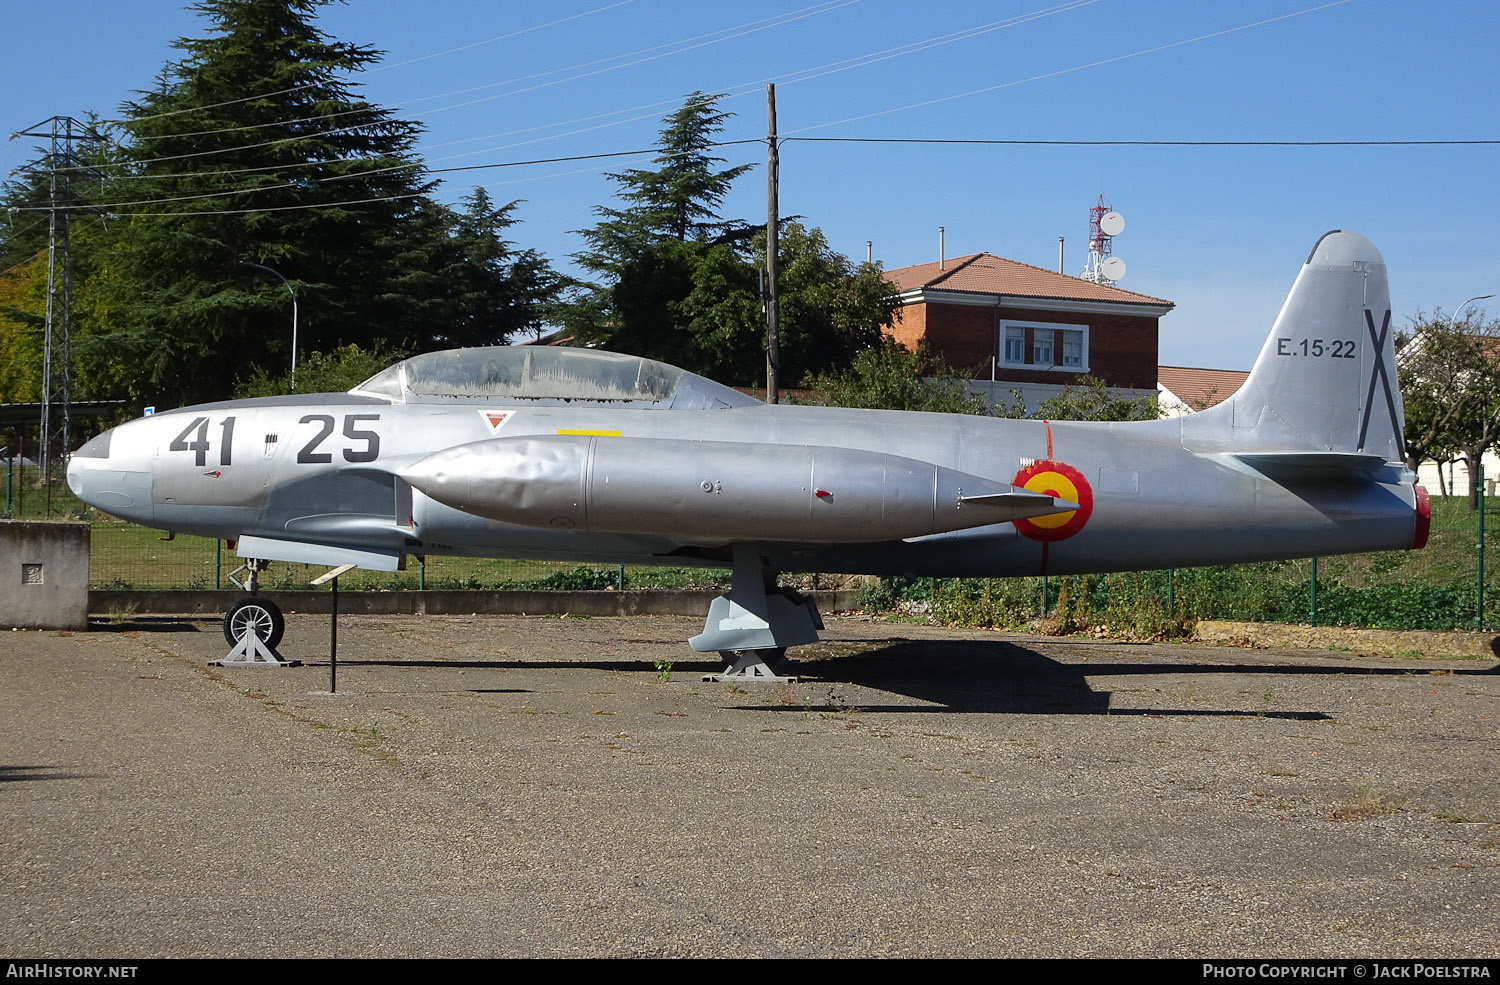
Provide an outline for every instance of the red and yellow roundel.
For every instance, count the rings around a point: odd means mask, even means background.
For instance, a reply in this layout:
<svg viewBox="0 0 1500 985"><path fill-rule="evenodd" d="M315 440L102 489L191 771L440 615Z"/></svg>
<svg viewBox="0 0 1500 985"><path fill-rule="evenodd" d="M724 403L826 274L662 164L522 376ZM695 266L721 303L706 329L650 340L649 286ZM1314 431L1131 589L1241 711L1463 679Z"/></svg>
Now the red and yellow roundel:
<svg viewBox="0 0 1500 985"><path fill-rule="evenodd" d="M1043 542L1062 540L1075 534L1085 526L1092 512L1093 499L1091 487L1082 473L1074 467L1056 461L1044 460L1022 468L1012 481L1013 485L1035 492L1039 492L1079 504L1078 509L1013 521L1018 532L1027 537Z"/></svg>

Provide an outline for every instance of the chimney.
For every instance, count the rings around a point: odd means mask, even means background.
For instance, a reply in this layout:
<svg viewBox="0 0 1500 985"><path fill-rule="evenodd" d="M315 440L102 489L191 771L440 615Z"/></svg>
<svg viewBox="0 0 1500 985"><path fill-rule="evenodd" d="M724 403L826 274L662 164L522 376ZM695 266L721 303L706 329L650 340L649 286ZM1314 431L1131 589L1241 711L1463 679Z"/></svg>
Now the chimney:
<svg viewBox="0 0 1500 985"><path fill-rule="evenodd" d="M945 227L939 226L939 267L940 271L945 270L945 249L944 245Z"/></svg>

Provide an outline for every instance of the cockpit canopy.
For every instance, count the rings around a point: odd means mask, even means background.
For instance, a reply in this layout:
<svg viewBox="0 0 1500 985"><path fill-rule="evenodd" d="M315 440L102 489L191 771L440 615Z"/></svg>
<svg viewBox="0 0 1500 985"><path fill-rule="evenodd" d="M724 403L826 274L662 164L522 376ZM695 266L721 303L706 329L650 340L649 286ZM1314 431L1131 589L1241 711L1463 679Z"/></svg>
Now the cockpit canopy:
<svg viewBox="0 0 1500 985"><path fill-rule="evenodd" d="M497 346L440 351L415 356L389 367L349 392L410 404L469 402L523 401L544 404L583 403L622 403L671 409L707 409L753 405L757 400L730 388L662 362L629 355L581 348L545 346Z"/></svg>

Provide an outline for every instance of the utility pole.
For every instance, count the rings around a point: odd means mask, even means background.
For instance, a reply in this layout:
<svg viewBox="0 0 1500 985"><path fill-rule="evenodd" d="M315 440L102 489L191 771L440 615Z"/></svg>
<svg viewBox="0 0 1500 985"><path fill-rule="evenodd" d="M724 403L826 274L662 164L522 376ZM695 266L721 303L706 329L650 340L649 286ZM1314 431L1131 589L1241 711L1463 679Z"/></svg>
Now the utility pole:
<svg viewBox="0 0 1500 985"><path fill-rule="evenodd" d="M53 433L51 413L53 375L60 376L62 415L60 432L62 450L66 455L70 444L71 390L71 277L70 216L81 207L73 192L72 181L75 174L98 174L81 162L76 145L101 144L107 140L90 126L71 117L55 116L26 130L11 134L11 139L24 136L50 140L44 171L49 175L49 243L43 350L42 397L39 459L44 483L49 475L49 459ZM54 349L60 350L60 372L53 374ZM48 482L49 505L51 486Z"/></svg>
<svg viewBox="0 0 1500 985"><path fill-rule="evenodd" d="M779 155L774 84L767 84L768 152L767 183L768 205L766 248L767 290L765 307L767 324L767 399L770 404L778 404L779 377L778 303Z"/></svg>

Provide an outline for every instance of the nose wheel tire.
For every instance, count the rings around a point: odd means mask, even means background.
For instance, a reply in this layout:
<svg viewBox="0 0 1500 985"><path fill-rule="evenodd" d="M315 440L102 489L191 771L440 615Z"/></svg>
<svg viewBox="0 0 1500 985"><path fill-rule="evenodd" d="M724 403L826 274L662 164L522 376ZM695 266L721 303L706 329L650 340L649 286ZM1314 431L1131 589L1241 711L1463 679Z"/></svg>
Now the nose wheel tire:
<svg viewBox="0 0 1500 985"><path fill-rule="evenodd" d="M227 642L234 646L252 627L266 647L274 649L280 642L284 634L285 622L282 612L272 601L253 595L236 602L226 613L223 620L223 631Z"/></svg>

